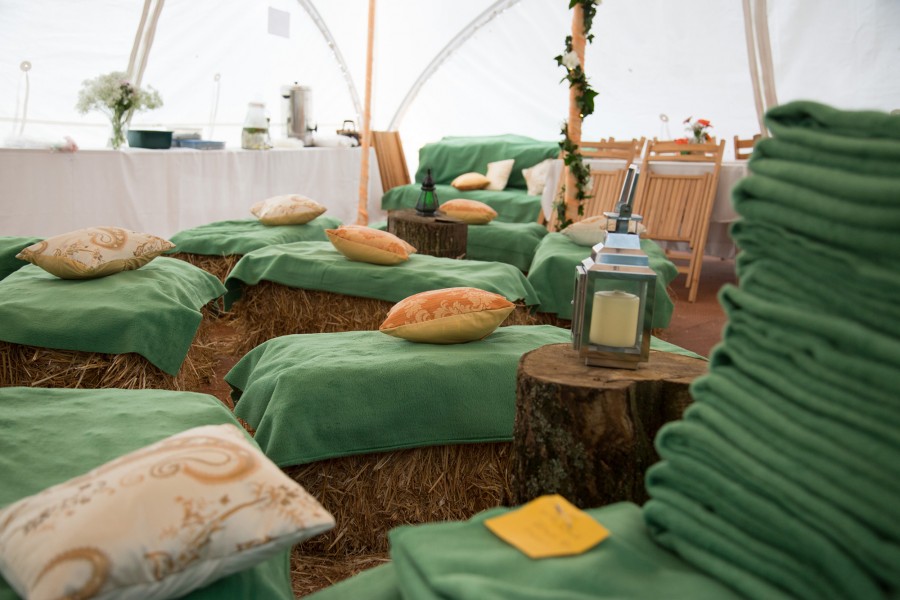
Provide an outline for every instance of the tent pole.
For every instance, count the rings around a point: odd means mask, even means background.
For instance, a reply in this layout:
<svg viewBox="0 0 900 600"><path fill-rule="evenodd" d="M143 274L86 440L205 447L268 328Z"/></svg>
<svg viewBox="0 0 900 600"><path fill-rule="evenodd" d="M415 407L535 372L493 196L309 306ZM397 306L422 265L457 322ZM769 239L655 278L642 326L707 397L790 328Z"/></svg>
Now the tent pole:
<svg viewBox="0 0 900 600"><path fill-rule="evenodd" d="M368 225L368 214L367 210L368 194L369 165L371 98L375 13L375 0L369 0L367 49L363 115L362 116L361 147L362 153L359 192L359 199L357 224Z"/></svg>
<svg viewBox="0 0 900 600"><path fill-rule="evenodd" d="M135 66L144 31L152 0L145 0L141 18L136 32L132 50L126 72L126 77L129 81L133 80L135 70Z"/></svg>
<svg viewBox="0 0 900 600"><path fill-rule="evenodd" d="M575 98L583 92L580 86L571 86L569 97L569 115L567 123L567 134L573 145L580 146L582 133L582 116ZM584 33L583 5L577 1L573 9L572 32L572 49L576 54L582 69L585 70L584 58L586 41ZM576 182L574 174L568 169L566 181L565 199L567 220L578 221L578 201L576 197Z"/></svg>
<svg viewBox="0 0 900 600"><path fill-rule="evenodd" d="M742 0L744 17L745 35L747 50L747 55L754 100L760 132L765 135L767 130L764 123L764 115L765 111L760 86L760 78L759 74L755 40L753 29L753 20L751 4L751 0Z"/></svg>

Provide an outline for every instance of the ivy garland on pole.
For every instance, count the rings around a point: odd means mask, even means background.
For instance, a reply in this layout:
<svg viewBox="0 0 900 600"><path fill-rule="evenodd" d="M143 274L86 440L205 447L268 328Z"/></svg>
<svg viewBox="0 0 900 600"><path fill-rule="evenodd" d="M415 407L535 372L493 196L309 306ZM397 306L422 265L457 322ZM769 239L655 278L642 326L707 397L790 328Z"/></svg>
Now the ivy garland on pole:
<svg viewBox="0 0 900 600"><path fill-rule="evenodd" d="M561 81L569 80L569 88L576 88L575 101L582 119L594 112L594 100L598 93L591 88L576 52L573 49L573 39L570 34L565 40L565 53L554 57L558 64L566 68L567 74ZM579 148L569 136L568 123L564 121L561 132L564 138L559 144L564 154L564 163L573 175L576 185L575 197L578 202L577 214L581 217L584 213L584 201L588 198L587 188L590 175L590 170L583 162ZM590 32L599 0L569 0L569 10L578 4L582 5L584 34L587 43L591 43L594 36ZM566 216L566 207L565 200L556 199L558 231L573 223Z"/></svg>

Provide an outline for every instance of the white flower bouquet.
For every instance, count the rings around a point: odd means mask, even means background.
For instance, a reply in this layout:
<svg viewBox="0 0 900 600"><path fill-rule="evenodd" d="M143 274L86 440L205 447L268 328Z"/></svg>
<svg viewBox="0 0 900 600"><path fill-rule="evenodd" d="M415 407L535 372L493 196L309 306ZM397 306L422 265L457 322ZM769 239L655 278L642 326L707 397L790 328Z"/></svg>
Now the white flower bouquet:
<svg viewBox="0 0 900 600"><path fill-rule="evenodd" d="M104 113L110 118L113 128L111 144L116 150L125 142L124 126L130 114L137 111L153 109L163 106L159 92L147 85L146 91L136 87L128 80L124 72L112 72L83 82L76 107L79 112L84 114L91 110L98 110Z"/></svg>

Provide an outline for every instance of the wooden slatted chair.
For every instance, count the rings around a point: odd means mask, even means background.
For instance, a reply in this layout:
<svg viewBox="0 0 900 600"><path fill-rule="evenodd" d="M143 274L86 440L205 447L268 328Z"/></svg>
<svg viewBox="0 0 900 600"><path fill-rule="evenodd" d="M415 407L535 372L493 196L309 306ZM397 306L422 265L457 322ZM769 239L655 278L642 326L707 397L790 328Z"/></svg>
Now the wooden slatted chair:
<svg viewBox="0 0 900 600"><path fill-rule="evenodd" d="M667 243L667 255L686 276L685 286L689 289L689 301L694 303L698 291L704 248L706 244L711 212L715 196L725 143L688 144L654 140L649 143L643 160L634 203L634 212L642 215L648 238ZM680 243L678 249L672 249L673 243Z"/></svg>
<svg viewBox="0 0 900 600"><path fill-rule="evenodd" d="M756 142L761 138L761 134L755 134L752 138L744 139L739 138L736 134L734 137L734 154L735 160L746 160L751 156L753 148Z"/></svg>
<svg viewBox="0 0 900 600"><path fill-rule="evenodd" d="M399 133L395 131L371 131L372 146L374 147L379 167L383 190L385 192L395 187L410 184L411 181Z"/></svg>
<svg viewBox="0 0 900 600"><path fill-rule="evenodd" d="M645 143L645 137L628 141L617 141L613 138L603 139L598 142L582 142L579 147L584 160L596 161L591 167L590 197L585 201L583 218L602 215L604 212L613 211L621 190L628 167L639 158ZM558 181L554 198L555 202L560 200L567 175L567 169L563 168ZM558 220L555 208L546 224L550 231L555 231ZM544 220L541 212L542 225Z"/></svg>

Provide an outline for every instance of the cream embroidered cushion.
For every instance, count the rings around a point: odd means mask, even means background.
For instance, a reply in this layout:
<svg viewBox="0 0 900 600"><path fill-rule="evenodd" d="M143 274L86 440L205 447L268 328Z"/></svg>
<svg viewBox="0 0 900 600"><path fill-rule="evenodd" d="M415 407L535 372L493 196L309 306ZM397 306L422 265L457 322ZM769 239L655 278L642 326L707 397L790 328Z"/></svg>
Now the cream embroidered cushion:
<svg viewBox="0 0 900 600"><path fill-rule="evenodd" d="M440 211L447 215L461 220L471 225L484 224L488 223L497 217L497 212L488 205L483 202L465 199L454 199L440 205Z"/></svg>
<svg viewBox="0 0 900 600"><path fill-rule="evenodd" d="M488 163L486 176L489 181L488 186L484 189L498 191L505 189L514 164L514 159L507 159Z"/></svg>
<svg viewBox="0 0 900 600"><path fill-rule="evenodd" d="M561 233L565 235L575 243L584 246L592 246L606 241L607 233L615 230L615 219L609 219L605 216L601 215L587 218L574 223L563 229ZM646 228L641 224L632 220L629 224L629 232L642 235L646 232Z"/></svg>
<svg viewBox="0 0 900 600"><path fill-rule="evenodd" d="M179 597L226 575L246 569L299 542L334 527L334 519L318 502L251 444L234 424L199 426L123 456L80 476L9 505L0 512L0 573L22 598L162 599Z"/></svg>
<svg viewBox="0 0 900 600"><path fill-rule="evenodd" d="M336 249L350 260L382 265L394 265L405 261L409 259L408 243L391 233L367 227L351 226L343 226L336 229L325 229L329 239Z"/></svg>
<svg viewBox="0 0 900 600"><path fill-rule="evenodd" d="M555 159L545 159L545 160L529 168L523 169L522 172L526 182L528 195L539 195L543 194L547 179L552 165Z"/></svg>
<svg viewBox="0 0 900 600"><path fill-rule="evenodd" d="M326 212L326 207L302 195L291 194L272 197L254 204L251 208L251 213L257 217L262 224L269 225L290 225L305 224Z"/></svg>
<svg viewBox="0 0 900 600"><path fill-rule="evenodd" d="M493 332L515 308L514 304L501 295L470 287L460 287L428 291L413 295L395 304L379 328L380 332L414 342L441 344L463 343L481 339Z"/></svg>
<svg viewBox="0 0 900 600"><path fill-rule="evenodd" d="M461 191L466 191L484 189L490 184L490 180L484 175L474 172L458 175L451 183L452 186Z"/></svg>
<svg viewBox="0 0 900 600"><path fill-rule="evenodd" d="M16 257L34 264L52 274L64 279L86 279L102 277L123 271L139 268L166 251L175 247L170 241L150 234L140 233L117 227L92 227L74 231L49 238L27 247L18 253Z"/></svg>

